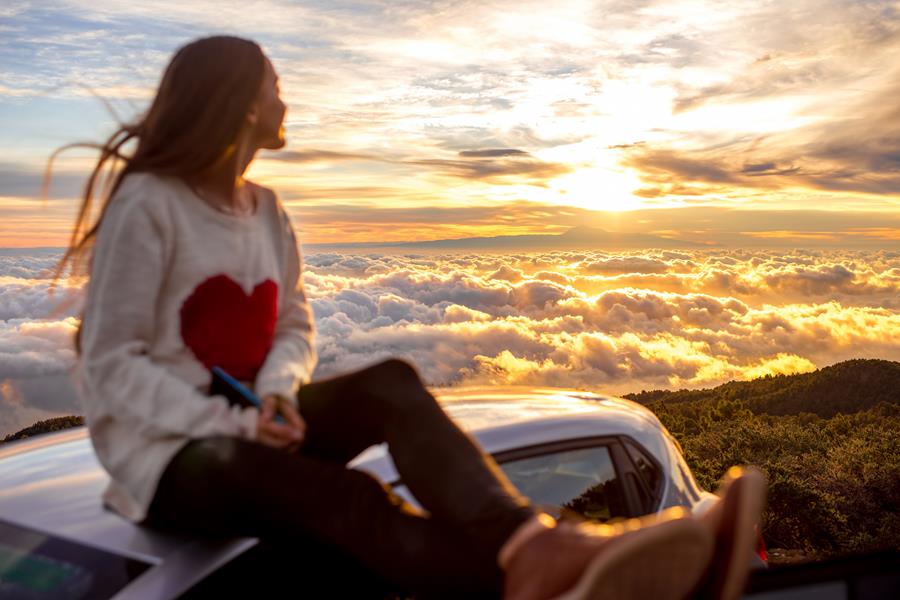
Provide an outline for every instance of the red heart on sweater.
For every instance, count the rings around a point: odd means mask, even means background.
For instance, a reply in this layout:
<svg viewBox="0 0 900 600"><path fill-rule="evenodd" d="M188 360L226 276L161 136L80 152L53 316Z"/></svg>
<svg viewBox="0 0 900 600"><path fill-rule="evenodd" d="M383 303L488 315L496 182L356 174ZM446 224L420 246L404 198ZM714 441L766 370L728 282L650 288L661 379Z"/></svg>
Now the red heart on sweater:
<svg viewBox="0 0 900 600"><path fill-rule="evenodd" d="M278 285L269 279L258 284L248 296L240 286L226 275L217 275L202 282L184 302L180 310L182 339L198 359L208 368L219 366L239 380L254 381L273 343L278 307Z"/></svg>

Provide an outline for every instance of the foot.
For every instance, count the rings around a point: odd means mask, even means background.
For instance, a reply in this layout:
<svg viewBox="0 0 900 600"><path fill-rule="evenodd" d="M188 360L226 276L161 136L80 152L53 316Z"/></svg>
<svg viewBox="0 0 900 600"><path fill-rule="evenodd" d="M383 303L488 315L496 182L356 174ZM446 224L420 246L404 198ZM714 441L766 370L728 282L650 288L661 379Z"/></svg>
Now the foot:
<svg viewBox="0 0 900 600"><path fill-rule="evenodd" d="M603 525L562 523L533 535L508 559L504 597L510 600L542 600L553 598L572 600L591 597L616 598L652 598L656 600L679 600L686 597L697 587L709 564L713 545L712 530L695 519L687 518L684 509L674 508L662 513L613 525Z"/></svg>
<svg viewBox="0 0 900 600"><path fill-rule="evenodd" d="M766 490L765 478L758 469L733 467L726 474L718 493L721 497L720 501L698 520L715 535L715 547L708 574L698 596L705 600L737 600L743 591L749 571Z"/></svg>

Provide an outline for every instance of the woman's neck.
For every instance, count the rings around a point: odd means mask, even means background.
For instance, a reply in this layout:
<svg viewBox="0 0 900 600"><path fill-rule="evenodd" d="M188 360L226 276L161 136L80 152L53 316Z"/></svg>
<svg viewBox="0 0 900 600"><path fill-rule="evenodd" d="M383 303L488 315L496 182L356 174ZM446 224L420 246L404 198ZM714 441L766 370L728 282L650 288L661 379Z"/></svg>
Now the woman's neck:
<svg viewBox="0 0 900 600"><path fill-rule="evenodd" d="M238 143L237 150L232 152L198 175L190 182L192 186L204 200L225 211L237 214L252 212L253 208L253 195L243 193L245 182L243 175L255 155L255 150L248 152L244 144Z"/></svg>

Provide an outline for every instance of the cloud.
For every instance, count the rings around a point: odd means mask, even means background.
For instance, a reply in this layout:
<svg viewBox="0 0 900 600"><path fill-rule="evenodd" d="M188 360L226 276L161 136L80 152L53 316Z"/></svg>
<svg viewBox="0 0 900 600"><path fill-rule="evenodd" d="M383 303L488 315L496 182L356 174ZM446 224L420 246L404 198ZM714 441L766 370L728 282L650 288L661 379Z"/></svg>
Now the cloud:
<svg viewBox="0 0 900 600"><path fill-rule="evenodd" d="M758 207L736 208L705 206L633 211L627 214L596 211L570 206L537 202L484 200L462 205L445 205L427 197L407 196L403 189L329 189L308 189L298 196L294 191L281 194L296 224L303 228L303 243L414 241L519 235L561 234L576 227L590 227L610 231L609 243L612 248L617 240L633 234L654 237L675 247L702 244L732 248L745 247L884 247L897 242L900 235L900 216L899 212L768 209ZM349 199L353 196L373 198L373 203L362 209ZM347 196L347 201L322 202L321 197ZM533 245L527 250L539 253L545 247ZM654 246L644 236L641 247Z"/></svg>
<svg viewBox="0 0 900 600"><path fill-rule="evenodd" d="M458 156L465 158L488 158L512 156L526 156L528 153L521 150L504 148L500 149L468 150L460 151Z"/></svg>
<svg viewBox="0 0 900 600"><path fill-rule="evenodd" d="M523 279L523 273L519 270L506 265L503 265L488 276L491 279L501 279L515 283ZM559 280L557 283L561 283Z"/></svg>
<svg viewBox="0 0 900 600"><path fill-rule="evenodd" d="M623 150L623 164L638 170L645 186L637 193L647 198L672 195L699 196L718 193L731 194L740 189L777 190L801 187L816 190L895 196L900 193L900 112L894 100L900 92L897 77L900 72L895 67L884 82L873 82L874 91L849 101L839 118L814 120L813 124L791 127L787 130L750 136L737 134L729 138L711 140L698 132L688 144L682 140L677 150L658 144L651 146L637 146Z"/></svg>
<svg viewBox="0 0 900 600"><path fill-rule="evenodd" d="M28 164L0 163L0 189L4 195L31 198L41 197L44 174L44 171ZM89 173L80 173L62 172L57 168L53 170L48 199L65 198L70 198L78 195Z"/></svg>
<svg viewBox="0 0 900 600"><path fill-rule="evenodd" d="M15 251L11 249L0 249L0 277L15 278L28 280L45 279L51 276L59 260L59 253L55 250L33 249Z"/></svg>
<svg viewBox="0 0 900 600"><path fill-rule="evenodd" d="M383 356L402 355L417 363L428 380L436 383L483 382L581 386L622 392L645 387L693 387L769 373L799 372L854 356L899 357L890 340L900 325L894 299L899 291L897 253L694 252L661 252L647 256L614 256L572 252L492 256L490 261L467 256L389 257L407 265L400 271L344 278L341 284L322 267L314 267L315 277L328 277L329 285L347 286L375 297L388 298L392 312L355 309L342 313L334 302L320 329L323 349L319 371L324 374L357 367ZM659 273L585 274L582 266L603 263L640 268L651 263ZM666 277L664 288L677 282L680 292L620 286L625 278ZM366 271L388 257L368 256ZM604 280L612 288L598 293L590 288ZM642 282L651 286L659 280L646 279Z"/></svg>
<svg viewBox="0 0 900 600"><path fill-rule="evenodd" d="M433 170L444 176L469 180L480 180L501 183L505 177L515 176L518 183L527 182L533 185L541 185L545 181L573 171L574 167L559 163L546 162L530 157L522 157L518 155L503 154L496 160L491 154L489 158L482 158L475 160L427 159L407 161L411 164L428 168Z"/></svg>
<svg viewBox="0 0 900 600"><path fill-rule="evenodd" d="M15 432L42 420L65 415L83 414L83 410L67 376L59 375L34 379L0 380L0 435L4 436Z"/></svg>
<svg viewBox="0 0 900 600"><path fill-rule="evenodd" d="M8 379L34 378L63 372L74 363L74 348L72 342L77 323L76 319L70 317L60 321L13 319L0 321L0 380Z"/></svg>
<svg viewBox="0 0 900 600"><path fill-rule="evenodd" d="M362 161L377 162L403 168L412 173L423 167L440 175L469 180L482 180L502 183L504 177L516 176L519 182L526 181L534 184L573 171L571 166L539 160L520 150L512 149L495 149L464 151L457 153L460 159L427 158L403 159L390 155L380 155L373 153L356 153L311 149L295 151L280 151L271 156L276 160L300 164L307 163Z"/></svg>
<svg viewBox="0 0 900 600"><path fill-rule="evenodd" d="M378 157L373 155L358 153L341 152L315 149L309 149L305 150L288 150L280 151L270 154L269 158L277 160L295 163L308 163L338 161L371 160L382 160Z"/></svg>
<svg viewBox="0 0 900 600"><path fill-rule="evenodd" d="M685 85L674 104L676 112L695 110L707 104L742 103L793 95L822 95L853 81L860 81L878 73L880 60L892 55L898 47L896 32L900 29L900 14L888 3L861 3L841 1L797 2L789 15L773 6L760 7L713 34L700 49L708 49L730 38L732 51L740 51L743 59L728 76L708 85L696 86ZM757 35L736 37L737 31L756 31Z"/></svg>
<svg viewBox="0 0 900 600"><path fill-rule="evenodd" d="M579 266L579 270L584 273L661 273L670 270L670 265L664 261L637 256L632 257L611 257L598 260L582 262Z"/></svg>
<svg viewBox="0 0 900 600"><path fill-rule="evenodd" d="M305 258L304 282L316 317L320 361L314 377L326 377L397 355L415 363L427 381L434 384L495 383L581 387L615 394L650 388L700 387L767 374L805 371L857 356L900 360L900 251L769 250L716 250L682 251L661 250L637 252L573 251L491 254L310 253ZM6 404L13 413L23 406L51 410L74 405L61 386L59 405L38 382L46 378L63 378L73 362L72 339L78 315L48 316L53 302L41 299L47 281L37 277L54 256L9 253L0 264L9 289L0 287L4 320L0 321L0 379Z"/></svg>

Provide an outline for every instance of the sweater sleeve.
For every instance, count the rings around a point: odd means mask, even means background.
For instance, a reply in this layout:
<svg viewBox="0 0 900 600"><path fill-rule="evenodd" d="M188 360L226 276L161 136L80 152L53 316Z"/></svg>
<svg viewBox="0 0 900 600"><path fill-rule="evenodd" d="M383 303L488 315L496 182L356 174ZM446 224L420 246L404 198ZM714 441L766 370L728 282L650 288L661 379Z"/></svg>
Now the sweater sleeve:
<svg viewBox="0 0 900 600"><path fill-rule="evenodd" d="M232 406L222 397L208 397L152 360L148 353L155 329L157 300L165 285L166 265L165 221L161 204L147 181L127 178L108 207L96 240L83 322L78 372L80 382L86 393L88 416L110 417L134 427L137 434L155 437L179 436L202 437L219 434L255 439L258 413L257 409Z"/></svg>
<svg viewBox="0 0 900 600"><path fill-rule="evenodd" d="M296 394L299 386L309 382L317 361L314 318L303 287L302 278L302 262L294 230L287 215L278 205L284 234L285 272L283 284L282 302L277 320L273 345L256 379L255 390L260 397L273 394L287 398L296 404Z"/></svg>

